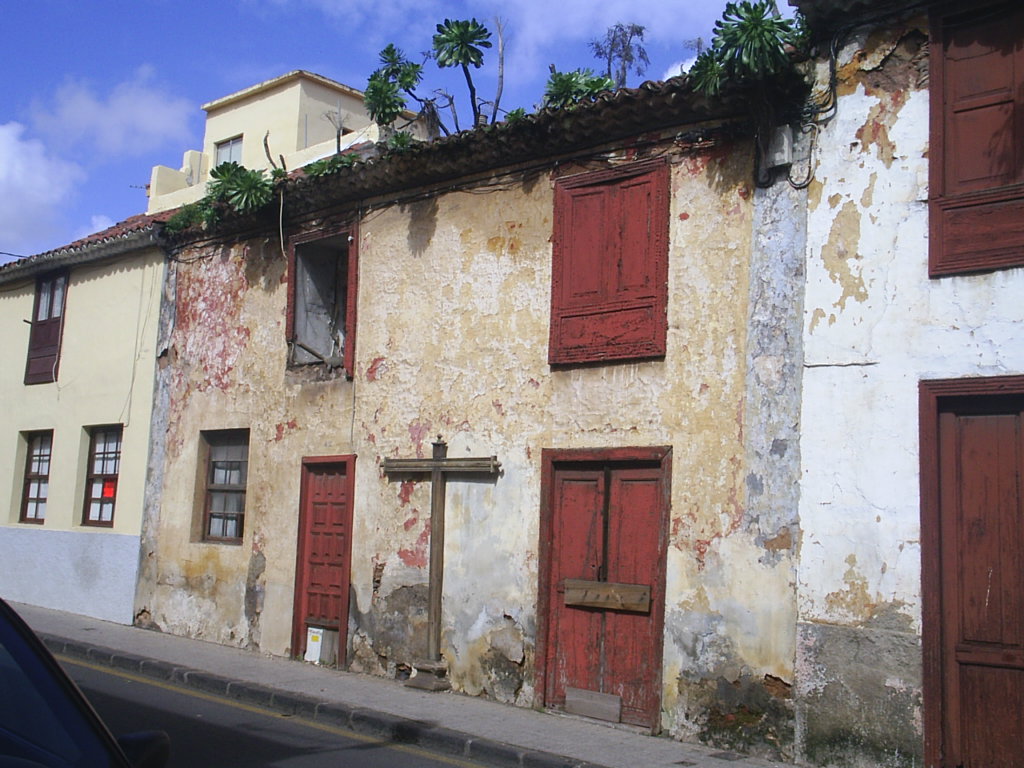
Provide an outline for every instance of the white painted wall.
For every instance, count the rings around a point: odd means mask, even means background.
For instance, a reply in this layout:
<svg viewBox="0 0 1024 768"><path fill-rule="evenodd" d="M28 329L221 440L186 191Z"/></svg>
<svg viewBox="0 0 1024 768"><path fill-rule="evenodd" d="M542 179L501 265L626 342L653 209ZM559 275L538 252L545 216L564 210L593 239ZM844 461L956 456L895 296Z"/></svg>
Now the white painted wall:
<svg viewBox="0 0 1024 768"><path fill-rule="evenodd" d="M139 540L137 536L94 531L51 531L44 528L26 526L21 528L0 528L0 594L5 600L30 604L130 625L133 619L133 603L138 566Z"/></svg>

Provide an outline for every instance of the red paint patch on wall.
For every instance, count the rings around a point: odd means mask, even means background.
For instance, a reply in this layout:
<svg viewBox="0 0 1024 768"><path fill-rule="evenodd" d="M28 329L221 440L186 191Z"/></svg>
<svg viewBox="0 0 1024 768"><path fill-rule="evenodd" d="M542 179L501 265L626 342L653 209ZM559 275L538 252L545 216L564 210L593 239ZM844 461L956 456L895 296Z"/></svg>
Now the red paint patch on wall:
<svg viewBox="0 0 1024 768"><path fill-rule="evenodd" d="M413 516L406 520L403 524L404 529L407 531L416 525L419 521L419 510L414 508L412 511Z"/></svg>
<svg viewBox="0 0 1024 768"><path fill-rule="evenodd" d="M679 215L679 219L682 221L687 221L690 217L690 215L686 212L681 212Z"/></svg>
<svg viewBox="0 0 1024 768"><path fill-rule="evenodd" d="M366 377L368 381L372 382L377 380L381 365L385 359L384 357L376 357L367 370Z"/></svg>
<svg viewBox="0 0 1024 768"><path fill-rule="evenodd" d="M504 415L504 410L502 405L499 400L492 401L492 405L498 413L500 415Z"/></svg>
<svg viewBox="0 0 1024 768"><path fill-rule="evenodd" d="M415 420L409 424L409 435L416 449L416 454L417 458L424 458L423 447L423 442L427 437L431 431L432 424L429 421L423 422Z"/></svg>
<svg viewBox="0 0 1024 768"><path fill-rule="evenodd" d="M231 249L225 248L220 251L220 258L201 261L181 271L177 280L176 316L173 344L182 360L188 362L181 374L192 381L195 390L201 392L211 388L226 390L233 384L232 373L250 338L250 329L239 322L243 300L248 286L243 261L231 257Z"/></svg>
<svg viewBox="0 0 1024 768"><path fill-rule="evenodd" d="M408 504L414 491L417 482L410 480L401 482L400 488L398 496L400 502L400 506L404 506Z"/></svg>
<svg viewBox="0 0 1024 768"><path fill-rule="evenodd" d="M426 526L417 539L413 547L409 549L399 549L398 555L402 562L411 567L418 567L422 568L428 565L427 545L429 541L429 528Z"/></svg>
<svg viewBox="0 0 1024 768"><path fill-rule="evenodd" d="M295 419L292 419L285 423L279 423L275 425L275 437L272 439L276 442L282 440L286 431L290 431L296 429L297 423Z"/></svg>

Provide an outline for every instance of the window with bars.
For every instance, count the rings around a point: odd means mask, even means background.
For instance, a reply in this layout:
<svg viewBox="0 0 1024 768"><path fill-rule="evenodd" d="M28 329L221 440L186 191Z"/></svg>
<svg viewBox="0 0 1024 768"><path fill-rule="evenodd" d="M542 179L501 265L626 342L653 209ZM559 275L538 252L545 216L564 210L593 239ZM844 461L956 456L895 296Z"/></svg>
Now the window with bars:
<svg viewBox="0 0 1024 768"><path fill-rule="evenodd" d="M26 434L27 452L20 520L20 522L42 524L45 520L48 495L48 486L52 449L53 432L50 430L30 433Z"/></svg>
<svg viewBox="0 0 1024 768"><path fill-rule="evenodd" d="M204 540L234 543L240 543L243 533L246 496L249 430L222 430L202 432L206 449L206 480L203 534Z"/></svg>
<svg viewBox="0 0 1024 768"><path fill-rule="evenodd" d="M37 281L35 301L30 333L24 384L50 383L56 381L60 352L67 281L67 273L61 273L41 278Z"/></svg>
<svg viewBox="0 0 1024 768"><path fill-rule="evenodd" d="M112 526L116 501L122 438L122 427L118 425L91 428L90 433L90 446L88 459L83 523L87 525Z"/></svg>

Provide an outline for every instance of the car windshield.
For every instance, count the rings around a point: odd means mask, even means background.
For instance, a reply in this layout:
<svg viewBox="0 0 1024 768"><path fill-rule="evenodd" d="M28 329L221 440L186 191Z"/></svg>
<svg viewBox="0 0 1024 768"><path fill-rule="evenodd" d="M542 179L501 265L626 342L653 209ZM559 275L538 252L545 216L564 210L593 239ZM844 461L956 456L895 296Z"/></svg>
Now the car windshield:
<svg viewBox="0 0 1024 768"><path fill-rule="evenodd" d="M71 691L43 659L25 636L0 611L0 768L28 768L38 766L56 768L117 765L109 747Z"/></svg>

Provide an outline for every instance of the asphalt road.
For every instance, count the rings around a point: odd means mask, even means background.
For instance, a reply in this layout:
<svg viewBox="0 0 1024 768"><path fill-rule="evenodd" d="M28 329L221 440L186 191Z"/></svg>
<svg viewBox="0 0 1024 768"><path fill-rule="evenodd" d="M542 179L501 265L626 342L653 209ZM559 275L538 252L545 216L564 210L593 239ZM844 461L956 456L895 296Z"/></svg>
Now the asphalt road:
<svg viewBox="0 0 1024 768"><path fill-rule="evenodd" d="M339 728L305 720L235 701L63 657L60 663L83 691L115 735L144 730L164 730L170 735L172 751L168 768L194 768L206 766L221 768L429 768L481 768L481 764L432 754L419 749L376 740Z"/></svg>

